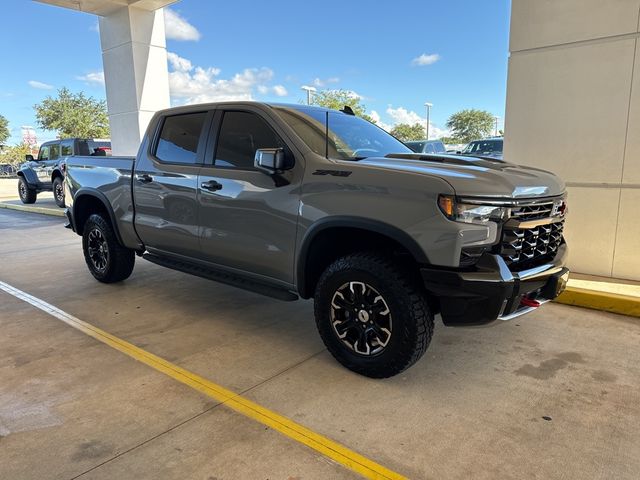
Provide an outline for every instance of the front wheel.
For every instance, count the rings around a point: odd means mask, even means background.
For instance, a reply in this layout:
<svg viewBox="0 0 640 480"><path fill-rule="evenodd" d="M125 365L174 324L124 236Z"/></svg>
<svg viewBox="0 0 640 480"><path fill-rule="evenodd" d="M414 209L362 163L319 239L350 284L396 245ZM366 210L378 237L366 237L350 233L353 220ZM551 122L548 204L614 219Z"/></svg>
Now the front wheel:
<svg viewBox="0 0 640 480"><path fill-rule="evenodd" d="M360 374L375 378L386 378L402 372L420 359L428 347L433 333L434 321L424 292L418 282L410 272L389 259L376 253L355 253L338 259L327 268L318 281L314 298L315 314L318 330L328 350L345 367Z"/></svg>
<svg viewBox="0 0 640 480"><path fill-rule="evenodd" d="M35 203L37 198L37 194L36 190L31 188L23 177L19 177L18 184L18 191L20 200L25 204L31 204Z"/></svg>
<svg viewBox="0 0 640 480"><path fill-rule="evenodd" d="M129 277L134 267L135 259L135 252L119 244L110 222L98 214L92 214L85 223L83 231L82 241L85 260L92 275L102 283L113 283L121 281Z"/></svg>
<svg viewBox="0 0 640 480"><path fill-rule="evenodd" d="M53 189L54 199L57 206L64 208L65 206L65 201L64 186L63 181L61 177L56 177L53 181Z"/></svg>

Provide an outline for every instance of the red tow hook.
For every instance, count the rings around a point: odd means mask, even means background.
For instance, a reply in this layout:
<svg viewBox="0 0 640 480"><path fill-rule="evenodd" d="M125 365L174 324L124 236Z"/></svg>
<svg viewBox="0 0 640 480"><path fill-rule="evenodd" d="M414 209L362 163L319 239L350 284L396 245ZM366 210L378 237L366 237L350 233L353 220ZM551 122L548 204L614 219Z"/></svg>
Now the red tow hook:
<svg viewBox="0 0 640 480"><path fill-rule="evenodd" d="M542 304L539 301L525 297L522 297L520 304L520 305L528 307L537 308Z"/></svg>

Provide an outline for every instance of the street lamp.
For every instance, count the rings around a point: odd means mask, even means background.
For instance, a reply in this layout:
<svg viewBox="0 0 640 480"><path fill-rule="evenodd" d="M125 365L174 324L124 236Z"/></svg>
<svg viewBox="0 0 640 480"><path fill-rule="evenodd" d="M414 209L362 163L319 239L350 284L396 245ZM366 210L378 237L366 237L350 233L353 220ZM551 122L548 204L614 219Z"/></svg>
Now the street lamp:
<svg viewBox="0 0 640 480"><path fill-rule="evenodd" d="M303 90L307 92L307 105L309 105L311 104L312 94L316 92L317 90L315 87L303 85L301 88Z"/></svg>
<svg viewBox="0 0 640 480"><path fill-rule="evenodd" d="M429 140L429 131L430 125L429 127L430 121L430 110L433 105L432 103L427 102L423 105L426 107L426 117L427 121L426 130L426 139Z"/></svg>
<svg viewBox="0 0 640 480"><path fill-rule="evenodd" d="M498 122L500 118L501 117L495 116L494 115L495 125L495 134L494 136L498 137Z"/></svg>

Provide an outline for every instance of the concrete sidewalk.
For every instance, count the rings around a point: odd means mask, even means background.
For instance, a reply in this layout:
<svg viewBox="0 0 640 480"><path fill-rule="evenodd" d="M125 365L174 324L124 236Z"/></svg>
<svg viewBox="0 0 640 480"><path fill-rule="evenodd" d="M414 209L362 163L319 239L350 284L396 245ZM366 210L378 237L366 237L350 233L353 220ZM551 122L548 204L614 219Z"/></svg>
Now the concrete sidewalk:
<svg viewBox="0 0 640 480"><path fill-rule="evenodd" d="M380 381L361 377L339 366L325 350L315 328L312 302L281 302L137 260L133 276L120 284L105 285L91 279L83 257L80 237L62 228L61 218L0 210L0 230L8 247L0 253L0 280L173 364L217 384L337 442L410 479L522 479L610 478L636 480L640 469L640 441L636 427L640 421L640 350L640 322L623 316L551 303L523 318L485 328L446 328L438 321L432 344L423 359L400 376ZM84 334L27 303L0 290L0 386L0 479L80 478L85 479L153 478L174 479L194 478L351 479L356 475L315 451Z"/></svg>
<svg viewBox="0 0 640 480"><path fill-rule="evenodd" d="M58 216L64 216L64 210L56 205L53 196L53 192L42 192L38 194L36 203L27 205L23 204L19 199L18 192L18 179L0 179L0 208L6 208L20 211Z"/></svg>

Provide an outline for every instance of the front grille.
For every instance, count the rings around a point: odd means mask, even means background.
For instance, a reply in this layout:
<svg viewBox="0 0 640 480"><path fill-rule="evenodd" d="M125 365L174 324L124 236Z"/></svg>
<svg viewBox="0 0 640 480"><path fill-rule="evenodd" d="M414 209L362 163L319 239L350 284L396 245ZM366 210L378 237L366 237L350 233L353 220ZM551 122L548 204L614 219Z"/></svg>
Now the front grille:
<svg viewBox="0 0 640 480"><path fill-rule="evenodd" d="M564 220L536 226L531 228L514 228L504 227L500 247L500 254L513 271L521 268L528 268L548 259L553 258L562 242L562 235L564 224ZM545 215L548 217L551 210ZM533 212L527 213L533 215Z"/></svg>
<svg viewBox="0 0 640 480"><path fill-rule="evenodd" d="M552 213L554 202L549 202L519 206L511 208L511 218L521 221L535 220L550 217Z"/></svg>

